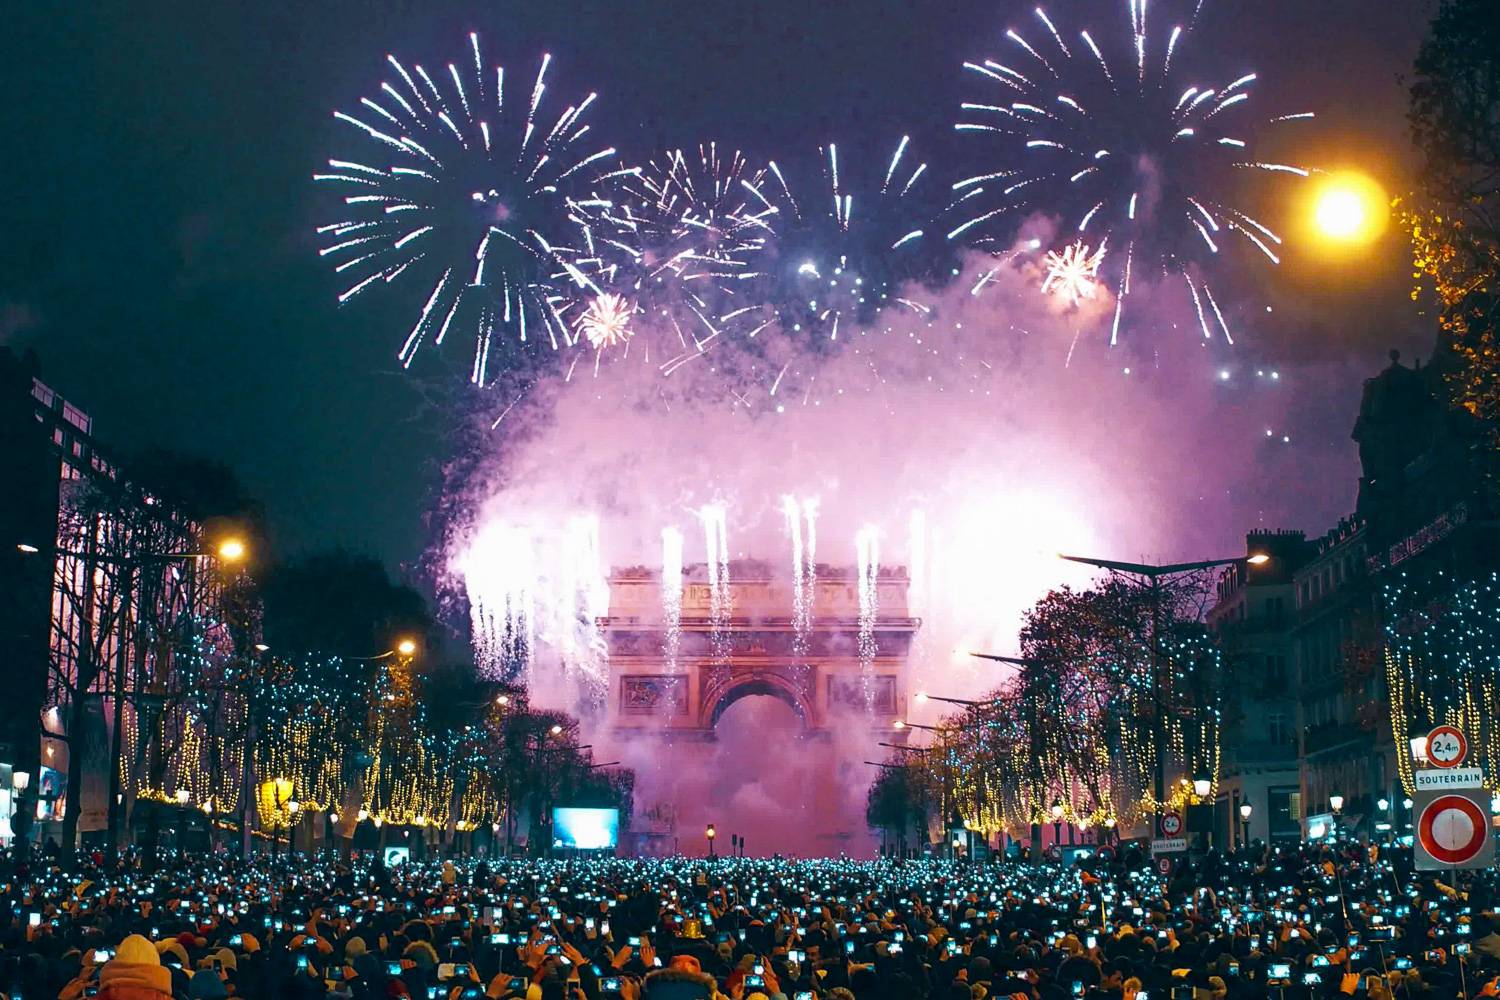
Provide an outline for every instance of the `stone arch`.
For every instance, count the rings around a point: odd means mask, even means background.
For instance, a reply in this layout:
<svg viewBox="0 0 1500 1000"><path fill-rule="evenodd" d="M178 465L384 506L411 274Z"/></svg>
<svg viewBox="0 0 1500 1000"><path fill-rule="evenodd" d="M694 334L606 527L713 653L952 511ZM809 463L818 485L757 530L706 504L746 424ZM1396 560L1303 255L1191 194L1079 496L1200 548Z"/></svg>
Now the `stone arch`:
<svg viewBox="0 0 1500 1000"><path fill-rule="evenodd" d="M813 714L811 708L793 691L773 678L763 676L748 678L738 681L725 689L714 701L705 721L709 731L715 730L722 714L733 704L746 697L761 695L773 697L788 705L797 716L804 731L813 727Z"/></svg>

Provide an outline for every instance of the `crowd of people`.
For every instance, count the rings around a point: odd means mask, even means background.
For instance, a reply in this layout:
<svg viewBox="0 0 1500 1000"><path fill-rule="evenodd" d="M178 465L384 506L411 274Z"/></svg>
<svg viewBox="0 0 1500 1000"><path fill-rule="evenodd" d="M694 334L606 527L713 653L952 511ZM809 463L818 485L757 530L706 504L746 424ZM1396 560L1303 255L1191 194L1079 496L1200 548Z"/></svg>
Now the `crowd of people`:
<svg viewBox="0 0 1500 1000"><path fill-rule="evenodd" d="M1382 1000L1493 996L1500 992L1500 922L1492 872L1416 873L1408 850L1302 845L1198 858L1164 877L1142 856L1039 865L1016 862L587 858L498 861L458 859L388 867L378 858L280 858L245 861L196 856L100 862L12 864L3 884L7 913L0 936L0 994L7 1000L183 1000L187 998L350 998L624 1000L905 1000L909 998L1047 1000L1237 1000L1241 998Z"/></svg>

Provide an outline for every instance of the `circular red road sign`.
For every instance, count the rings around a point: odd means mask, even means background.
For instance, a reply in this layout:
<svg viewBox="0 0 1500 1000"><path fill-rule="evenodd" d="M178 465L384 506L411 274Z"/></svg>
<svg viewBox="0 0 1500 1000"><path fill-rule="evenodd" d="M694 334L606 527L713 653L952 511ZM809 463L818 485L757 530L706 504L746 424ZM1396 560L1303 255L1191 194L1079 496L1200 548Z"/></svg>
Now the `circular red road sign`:
<svg viewBox="0 0 1500 1000"><path fill-rule="evenodd" d="M1455 727L1447 725L1439 725L1428 734L1426 754L1429 761L1433 766L1441 768L1451 768L1459 766L1466 759L1468 751L1467 741L1462 731Z"/></svg>
<svg viewBox="0 0 1500 1000"><path fill-rule="evenodd" d="M1167 812L1161 815L1159 824L1160 832L1163 837L1174 837L1182 831L1182 816L1176 812Z"/></svg>
<svg viewBox="0 0 1500 1000"><path fill-rule="evenodd" d="M1173 866L1173 859L1169 856L1161 856L1156 859L1156 866L1160 874L1165 875L1171 874Z"/></svg>
<svg viewBox="0 0 1500 1000"><path fill-rule="evenodd" d="M1488 834L1489 818L1481 808L1465 796L1452 794L1436 796L1423 810L1417 824L1417 835L1424 850L1436 860L1446 864L1463 864L1477 856L1484 845Z"/></svg>

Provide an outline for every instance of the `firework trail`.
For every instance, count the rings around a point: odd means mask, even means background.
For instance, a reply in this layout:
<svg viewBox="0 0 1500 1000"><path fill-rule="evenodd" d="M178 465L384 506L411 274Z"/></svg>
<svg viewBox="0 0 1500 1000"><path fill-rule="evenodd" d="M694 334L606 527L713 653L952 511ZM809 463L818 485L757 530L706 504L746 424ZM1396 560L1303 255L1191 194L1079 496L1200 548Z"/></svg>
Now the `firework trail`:
<svg viewBox="0 0 1500 1000"><path fill-rule="evenodd" d="M1181 50L1192 24L1148 31L1147 0L1128 0L1128 50L1107 52L1088 30L1066 36L1043 8L1035 8L1028 36L1014 28L1005 33L1012 48L1003 58L964 63L986 86L983 99L964 103L956 129L986 141L998 169L961 179L953 185L952 224L945 227L948 240L976 242L994 238L1017 210L1041 210L1061 215L1076 239L1109 249L1108 277L1117 297L1110 344L1117 344L1133 269L1145 268L1147 277L1181 275L1199 306L1200 326L1206 339L1219 331L1232 344L1232 334L1205 278L1231 240L1247 246L1273 264L1279 263L1280 237L1235 201L1244 171L1307 176L1305 168L1257 160L1250 148L1264 125L1311 118L1311 113L1270 115L1253 110L1253 72L1210 87L1181 79Z"/></svg>
<svg viewBox="0 0 1500 1000"><path fill-rule="evenodd" d="M533 79L518 79L484 63L477 35L470 34L467 57L434 72L387 57L393 76L353 111L334 114L365 142L365 152L333 159L314 178L342 193L337 219L318 228L323 255L348 282L338 296L340 304L398 279L425 287L425 302L397 354L408 368L422 349L439 347L457 330L473 343L469 379L482 386L503 370L522 365L537 342L556 350L573 344L580 335L567 320L578 299L600 291L582 264L590 244L589 219L603 201L589 189L619 174L614 148L596 146L585 118L595 94L557 112L545 106L550 56L544 56Z"/></svg>

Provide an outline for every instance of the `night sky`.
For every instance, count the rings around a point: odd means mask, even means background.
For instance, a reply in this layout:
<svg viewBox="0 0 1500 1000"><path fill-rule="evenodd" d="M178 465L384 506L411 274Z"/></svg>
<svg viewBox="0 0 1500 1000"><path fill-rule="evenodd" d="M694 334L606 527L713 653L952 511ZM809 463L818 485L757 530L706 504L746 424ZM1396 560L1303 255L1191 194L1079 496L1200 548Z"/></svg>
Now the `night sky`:
<svg viewBox="0 0 1500 1000"><path fill-rule="evenodd" d="M489 58L521 69L551 50L561 93L601 92L592 119L600 136L637 160L664 146L712 140L762 156L797 158L829 139L882 156L904 132L923 142L930 158L956 155L951 125L967 89L960 62L1000 51L1005 28L1028 17L1033 3L960 0L783 0L561 3L14 4L5 27L3 130L9 150L0 165L0 339L39 351L46 380L94 416L102 439L127 450L159 445L221 457L266 501L276 547L285 552L338 543L368 549L394 565L414 561L429 537L423 527L444 449L427 397L393 360L416 304L387 297L337 311L339 283L317 257L311 230L327 218L309 175L347 139L329 114L379 86L387 52L436 65L464 55L468 30L481 32ZM1193 51L1226 79L1253 69L1269 107L1319 112L1301 161L1367 169L1395 193L1411 185L1402 84L1431 8L1404 0L1209 0ZM1352 357L1372 375L1392 345L1425 355L1432 336L1407 299L1407 265L1398 236L1391 232L1362 271L1309 269L1280 277L1281 324L1252 349L1271 360ZM1120 30L1125 4L1054 0L1049 9L1059 20ZM1347 437L1348 424L1318 431Z"/></svg>

